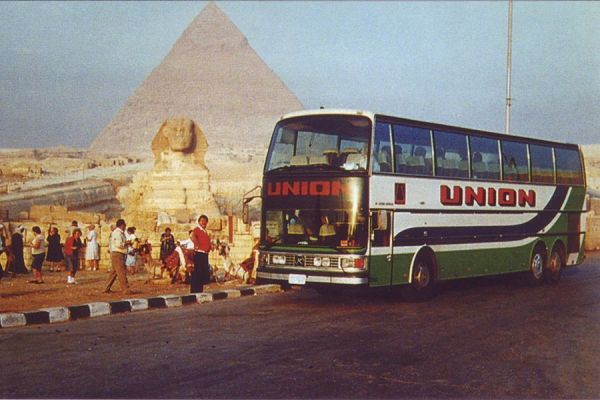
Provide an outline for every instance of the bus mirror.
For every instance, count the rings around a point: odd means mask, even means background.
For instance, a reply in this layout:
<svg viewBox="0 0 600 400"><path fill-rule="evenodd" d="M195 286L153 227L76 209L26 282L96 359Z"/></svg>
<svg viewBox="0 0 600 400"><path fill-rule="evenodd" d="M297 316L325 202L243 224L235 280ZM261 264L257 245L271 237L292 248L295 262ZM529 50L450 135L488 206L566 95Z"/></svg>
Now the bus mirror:
<svg viewBox="0 0 600 400"><path fill-rule="evenodd" d="M386 211L378 210L376 216L376 227L375 229L384 231L388 229L388 214Z"/></svg>
<svg viewBox="0 0 600 400"><path fill-rule="evenodd" d="M248 204L243 204L242 215L242 217L243 223L247 225L249 222L249 213Z"/></svg>

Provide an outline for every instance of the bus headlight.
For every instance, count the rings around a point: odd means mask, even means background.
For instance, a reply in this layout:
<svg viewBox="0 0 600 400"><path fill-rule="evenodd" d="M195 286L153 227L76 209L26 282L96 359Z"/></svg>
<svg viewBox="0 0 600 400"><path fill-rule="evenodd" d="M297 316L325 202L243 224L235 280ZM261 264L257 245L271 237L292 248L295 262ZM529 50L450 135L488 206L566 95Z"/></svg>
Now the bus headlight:
<svg viewBox="0 0 600 400"><path fill-rule="evenodd" d="M313 262L314 267L321 267L322 263L322 261L321 257L314 257Z"/></svg>
<svg viewBox="0 0 600 400"><path fill-rule="evenodd" d="M272 263L274 264L281 265L285 265L286 263L286 259L284 255L274 255L276 254L272 255Z"/></svg>
<svg viewBox="0 0 600 400"><path fill-rule="evenodd" d="M340 264L342 269L364 269L365 267L365 259L363 258L342 258L341 260L341 264Z"/></svg>
<svg viewBox="0 0 600 400"><path fill-rule="evenodd" d="M329 267L331 264L331 259L328 257L323 257L321 263L322 266L325 267Z"/></svg>

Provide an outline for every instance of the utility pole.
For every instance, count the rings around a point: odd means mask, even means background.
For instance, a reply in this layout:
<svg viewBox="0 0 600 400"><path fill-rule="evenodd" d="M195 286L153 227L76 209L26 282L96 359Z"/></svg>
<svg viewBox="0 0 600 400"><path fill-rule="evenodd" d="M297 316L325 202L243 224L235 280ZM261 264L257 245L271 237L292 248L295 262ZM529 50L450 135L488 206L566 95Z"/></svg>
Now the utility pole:
<svg viewBox="0 0 600 400"><path fill-rule="evenodd" d="M512 58L512 10L513 0L508 0L508 32L507 55L507 68L506 91L506 100L505 123L505 133L508 134L510 133L510 118L511 94L511 80Z"/></svg>

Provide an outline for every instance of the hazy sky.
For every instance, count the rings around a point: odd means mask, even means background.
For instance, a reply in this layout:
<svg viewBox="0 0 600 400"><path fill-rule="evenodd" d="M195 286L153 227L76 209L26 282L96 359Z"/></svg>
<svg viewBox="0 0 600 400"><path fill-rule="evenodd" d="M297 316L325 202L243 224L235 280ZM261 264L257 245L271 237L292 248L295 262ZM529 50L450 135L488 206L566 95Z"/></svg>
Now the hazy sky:
<svg viewBox="0 0 600 400"><path fill-rule="evenodd" d="M218 2L218 5L248 39L251 46L308 108L329 107L360 108L404 117L501 132L504 128L508 2L301 2ZM0 2L0 147L88 146L153 68L157 66L186 27L207 2ZM513 36L513 100L511 127L515 134L580 143L600 143L600 2L518 2L514 3Z"/></svg>

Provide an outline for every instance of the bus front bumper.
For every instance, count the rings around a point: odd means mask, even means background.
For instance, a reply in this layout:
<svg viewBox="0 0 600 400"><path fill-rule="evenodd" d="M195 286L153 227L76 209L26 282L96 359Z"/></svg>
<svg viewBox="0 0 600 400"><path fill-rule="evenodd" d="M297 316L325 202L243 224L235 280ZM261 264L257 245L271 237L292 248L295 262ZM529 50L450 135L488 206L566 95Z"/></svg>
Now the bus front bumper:
<svg viewBox="0 0 600 400"><path fill-rule="evenodd" d="M293 285L347 285L351 286L364 285L368 285L368 277L366 273L346 274L337 274L311 270L307 271L289 270L277 268L272 268L262 267L257 270L257 279L263 282L285 283Z"/></svg>

